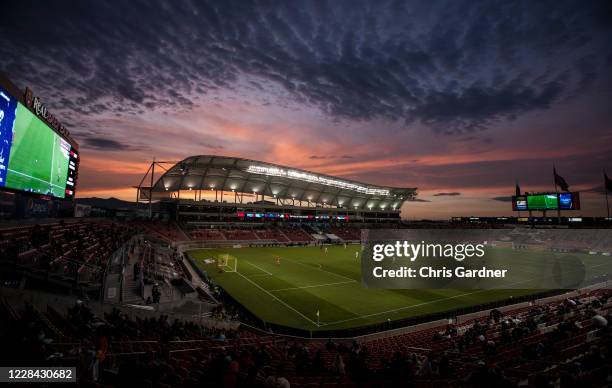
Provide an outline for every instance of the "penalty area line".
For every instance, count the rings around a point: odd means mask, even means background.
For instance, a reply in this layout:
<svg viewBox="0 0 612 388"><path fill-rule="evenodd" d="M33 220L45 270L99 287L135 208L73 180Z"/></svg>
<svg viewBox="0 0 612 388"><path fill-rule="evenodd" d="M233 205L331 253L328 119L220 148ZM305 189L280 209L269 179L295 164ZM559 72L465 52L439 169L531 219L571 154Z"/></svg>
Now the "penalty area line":
<svg viewBox="0 0 612 388"><path fill-rule="evenodd" d="M321 264L317 263L314 263L319 266L318 271L320 271L328 273L337 277L338 277L353 281L358 281L356 280L340 274L323 269ZM297 261L286 258L283 258L283 260L286 260L290 262L298 264L316 271L317 269L310 265Z"/></svg>
<svg viewBox="0 0 612 388"><path fill-rule="evenodd" d="M306 316L298 310L294 308L259 285L255 282L250 279L239 272L236 272L236 273L255 286L266 293L289 309L293 311L312 324L317 327L321 326L320 325Z"/></svg>
<svg viewBox="0 0 612 388"><path fill-rule="evenodd" d="M270 290L270 292L275 292L291 290L295 290L313 288L330 286L347 284L356 283L358 282L354 280L349 281L339 282L312 285L308 286L294 287L278 289Z"/></svg>

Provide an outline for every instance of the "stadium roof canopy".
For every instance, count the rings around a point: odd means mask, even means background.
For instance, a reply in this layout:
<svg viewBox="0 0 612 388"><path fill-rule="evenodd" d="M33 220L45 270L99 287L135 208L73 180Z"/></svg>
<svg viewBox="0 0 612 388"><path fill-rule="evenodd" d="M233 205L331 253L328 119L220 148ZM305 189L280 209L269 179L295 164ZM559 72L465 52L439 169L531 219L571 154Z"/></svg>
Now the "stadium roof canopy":
<svg viewBox="0 0 612 388"><path fill-rule="evenodd" d="M262 195L283 200L307 201L312 203L351 208L399 209L403 202L416 197L416 188L399 188L373 185L355 181L264 162L240 158L208 155L189 157L175 164L162 175L152 187L152 198L170 197L170 193L182 190L215 190Z"/></svg>

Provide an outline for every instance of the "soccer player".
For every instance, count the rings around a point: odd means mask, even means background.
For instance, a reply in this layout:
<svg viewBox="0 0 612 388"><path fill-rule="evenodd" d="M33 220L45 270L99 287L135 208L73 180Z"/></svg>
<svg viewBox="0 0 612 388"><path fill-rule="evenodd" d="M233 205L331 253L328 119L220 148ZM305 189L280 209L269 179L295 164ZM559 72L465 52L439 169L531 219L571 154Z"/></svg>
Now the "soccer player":
<svg viewBox="0 0 612 388"><path fill-rule="evenodd" d="M355 253L355 257L356 261L358 261L359 255L359 251L356 251Z"/></svg>
<svg viewBox="0 0 612 388"><path fill-rule="evenodd" d="M281 260L280 256L275 256L275 261L276 265L280 265L280 260Z"/></svg>
<svg viewBox="0 0 612 388"><path fill-rule="evenodd" d="M324 251L326 255L328 252L328 247L325 247Z"/></svg>

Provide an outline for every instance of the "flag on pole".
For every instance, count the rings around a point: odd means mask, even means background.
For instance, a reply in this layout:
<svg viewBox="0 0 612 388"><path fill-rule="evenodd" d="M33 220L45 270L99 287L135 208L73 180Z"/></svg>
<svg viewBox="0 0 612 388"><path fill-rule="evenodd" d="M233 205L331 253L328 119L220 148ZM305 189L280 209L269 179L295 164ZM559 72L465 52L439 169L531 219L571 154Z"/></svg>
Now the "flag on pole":
<svg viewBox="0 0 612 388"><path fill-rule="evenodd" d="M520 196L521 194L521 190L519 185L518 182L516 183L515 192L516 196Z"/></svg>
<svg viewBox="0 0 612 388"><path fill-rule="evenodd" d="M612 192L612 179L610 179L607 175L605 171L604 172L605 186L605 190Z"/></svg>
<svg viewBox="0 0 612 388"><path fill-rule="evenodd" d="M553 168L554 178L555 184L560 187L563 191L569 191L569 186L566 181L562 176L558 175L555 168Z"/></svg>

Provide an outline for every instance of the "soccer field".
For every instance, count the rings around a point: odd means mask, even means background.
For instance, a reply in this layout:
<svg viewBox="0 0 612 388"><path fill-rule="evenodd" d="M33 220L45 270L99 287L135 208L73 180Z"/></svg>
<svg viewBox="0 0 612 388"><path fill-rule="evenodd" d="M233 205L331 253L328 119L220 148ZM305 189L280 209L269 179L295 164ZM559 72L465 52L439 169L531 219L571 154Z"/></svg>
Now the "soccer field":
<svg viewBox="0 0 612 388"><path fill-rule="evenodd" d="M257 316L267 322L313 331L351 328L437 312L446 311L502 299L512 296L516 297L533 293L533 290L477 290L431 289L424 290L372 289L361 288L361 264L355 257L355 252L361 249L361 245L349 245L346 249L342 246L330 246L327 253L318 247L281 247L214 249L201 249L188 252L191 258L214 279L216 283ZM217 263L205 264L204 259L224 257L226 254L237 258L237 272L218 271ZM276 256L282 257L279 266L274 262Z"/></svg>
<svg viewBox="0 0 612 388"><path fill-rule="evenodd" d="M14 133L9 160L6 186L13 188L45 194L51 194L56 197L65 198L66 179L68 172L68 155L62 148L62 138L48 127L24 107L20 103L17 107L17 113L14 128Z"/></svg>

